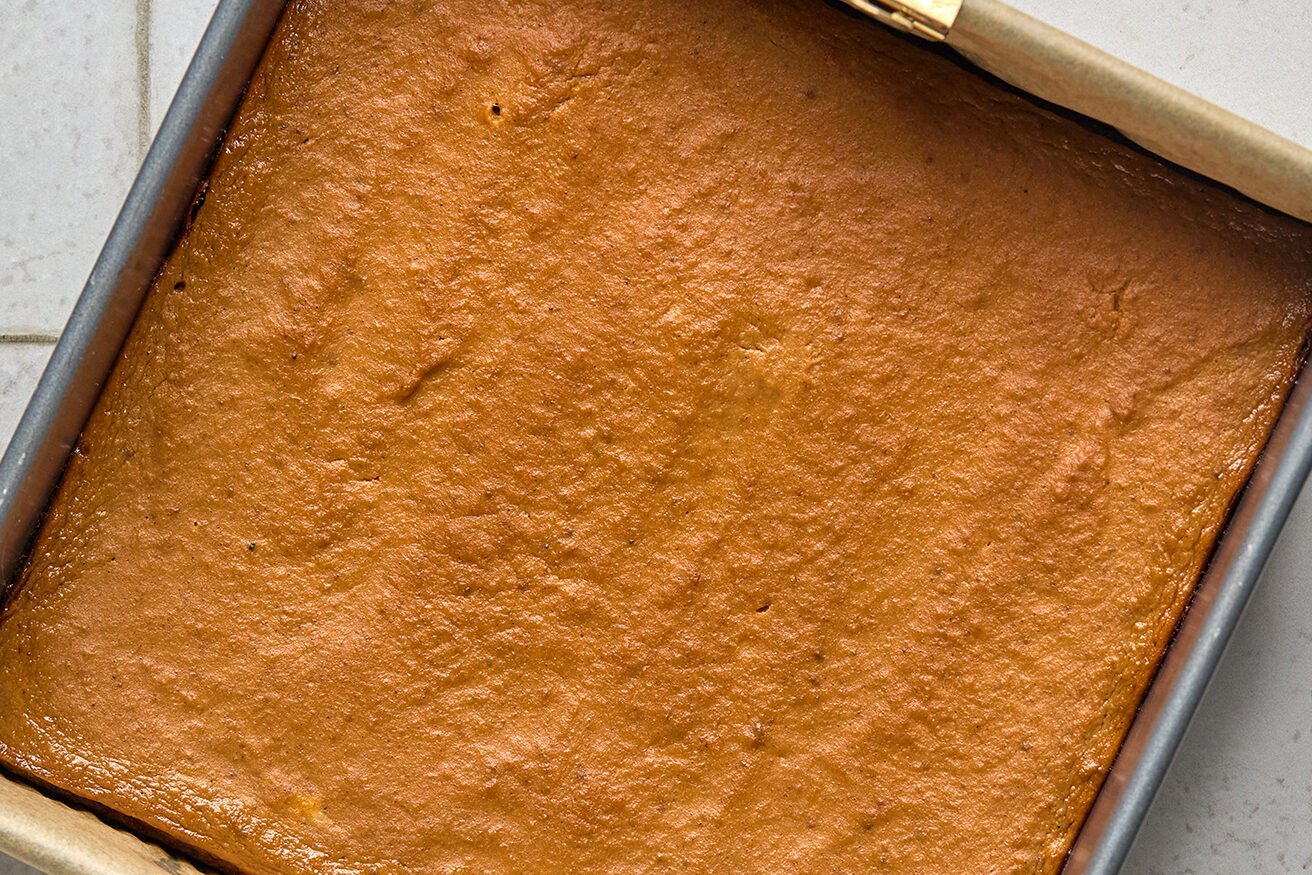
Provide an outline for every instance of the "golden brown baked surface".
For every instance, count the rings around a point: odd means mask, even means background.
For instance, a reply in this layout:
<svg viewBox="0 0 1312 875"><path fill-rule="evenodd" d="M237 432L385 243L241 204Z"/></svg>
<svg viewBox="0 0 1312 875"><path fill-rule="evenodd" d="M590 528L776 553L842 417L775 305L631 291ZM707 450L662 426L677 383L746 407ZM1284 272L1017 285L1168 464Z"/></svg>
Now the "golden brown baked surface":
<svg viewBox="0 0 1312 875"><path fill-rule="evenodd" d="M106 806L249 873L1051 873L1060 863L1294 373L1312 298L1312 232L1212 190L821 3L726 0L372 2L294 2L218 162L204 207L167 265L81 444L0 629L0 759L20 772Z"/></svg>

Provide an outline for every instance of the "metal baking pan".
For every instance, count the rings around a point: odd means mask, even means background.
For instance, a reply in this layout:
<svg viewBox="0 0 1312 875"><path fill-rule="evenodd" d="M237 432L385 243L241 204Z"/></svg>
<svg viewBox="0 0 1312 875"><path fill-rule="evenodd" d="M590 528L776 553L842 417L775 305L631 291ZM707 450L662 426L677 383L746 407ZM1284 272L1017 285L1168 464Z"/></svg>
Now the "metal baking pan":
<svg viewBox="0 0 1312 875"><path fill-rule="evenodd" d="M168 251L282 10L285 0L221 0L97 262L0 465L0 583L11 581L152 281ZM845 0L849 4L895 27L946 44L982 67L1031 93L1114 126L1152 151L1292 215L1312 222L1312 153L1121 62L994 0ZM1312 380L1300 376L1205 571L1203 578L1066 863L1067 875L1104 875L1118 871L1312 464ZM88 813L0 773L0 849L54 875L152 875L197 872L189 863Z"/></svg>

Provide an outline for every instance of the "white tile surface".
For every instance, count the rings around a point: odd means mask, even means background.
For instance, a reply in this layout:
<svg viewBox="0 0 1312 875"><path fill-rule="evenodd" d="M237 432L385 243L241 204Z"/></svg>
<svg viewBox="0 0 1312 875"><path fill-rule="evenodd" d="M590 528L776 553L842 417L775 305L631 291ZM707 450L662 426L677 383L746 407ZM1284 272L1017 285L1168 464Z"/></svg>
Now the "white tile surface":
<svg viewBox="0 0 1312 875"><path fill-rule="evenodd" d="M94 258L140 159L140 140L158 125L215 0L0 0L0 227L0 331L58 329ZM1312 517L1312 488L1304 494L1125 869L1127 875L1257 875L1312 872ZM1262 0L1012 0L1015 4L1143 67L1312 146L1312 3ZM0 440L7 440L48 354L48 347L0 344ZM0 858L0 875L31 875L27 867ZM139 38L137 10L150 22ZM1266 26L1273 14L1283 25Z"/></svg>
<svg viewBox="0 0 1312 875"><path fill-rule="evenodd" d="M7 344L0 348L0 446L6 446L53 349L50 344Z"/></svg>
<svg viewBox="0 0 1312 875"><path fill-rule="evenodd" d="M1146 70L1312 148L1312 2L1303 0L1011 0L1012 5L1067 31Z"/></svg>
<svg viewBox="0 0 1312 875"><path fill-rule="evenodd" d="M65 0L0 0L0 195L0 329L57 331L62 326L122 201L139 161L138 100L134 43L135 16L131 1L69 2Z"/></svg>
<svg viewBox="0 0 1312 875"><path fill-rule="evenodd" d="M149 27L148 40L150 56L149 75L149 114L151 131L157 128L164 115L216 5L215 0L152 0L149 4Z"/></svg>

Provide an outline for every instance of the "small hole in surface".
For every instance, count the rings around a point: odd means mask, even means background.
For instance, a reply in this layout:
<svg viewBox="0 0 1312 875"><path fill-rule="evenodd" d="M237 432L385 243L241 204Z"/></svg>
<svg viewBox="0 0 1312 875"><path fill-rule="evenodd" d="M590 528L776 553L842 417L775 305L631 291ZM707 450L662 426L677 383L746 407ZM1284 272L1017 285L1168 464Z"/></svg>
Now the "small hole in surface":
<svg viewBox="0 0 1312 875"><path fill-rule="evenodd" d="M208 192L208 188L203 188L191 207L190 214L190 219L193 223L197 220L198 215L205 203Z"/></svg>
<svg viewBox="0 0 1312 875"><path fill-rule="evenodd" d="M186 285L185 281L177 281L173 287L174 291L181 291L185 289Z"/></svg>
<svg viewBox="0 0 1312 875"><path fill-rule="evenodd" d="M767 602L761 606L756 609L756 613L763 613L768 611L771 607L771 603Z"/></svg>
<svg viewBox="0 0 1312 875"><path fill-rule="evenodd" d="M491 105L491 111L494 116L501 116L501 108L498 102Z"/></svg>

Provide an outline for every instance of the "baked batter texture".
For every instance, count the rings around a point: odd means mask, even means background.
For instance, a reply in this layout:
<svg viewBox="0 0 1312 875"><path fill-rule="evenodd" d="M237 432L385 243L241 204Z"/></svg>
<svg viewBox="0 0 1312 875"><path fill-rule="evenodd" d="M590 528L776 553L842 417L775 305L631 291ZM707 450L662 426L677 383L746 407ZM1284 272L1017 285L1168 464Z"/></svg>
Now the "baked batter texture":
<svg viewBox="0 0 1312 875"><path fill-rule="evenodd" d="M1312 231L1191 178L822 2L723 0L294 0L223 146L202 206L163 270L87 430L0 625L0 760L21 775L106 808L231 870L249 873L1049 873L1058 870L1295 373L1312 311Z"/></svg>

